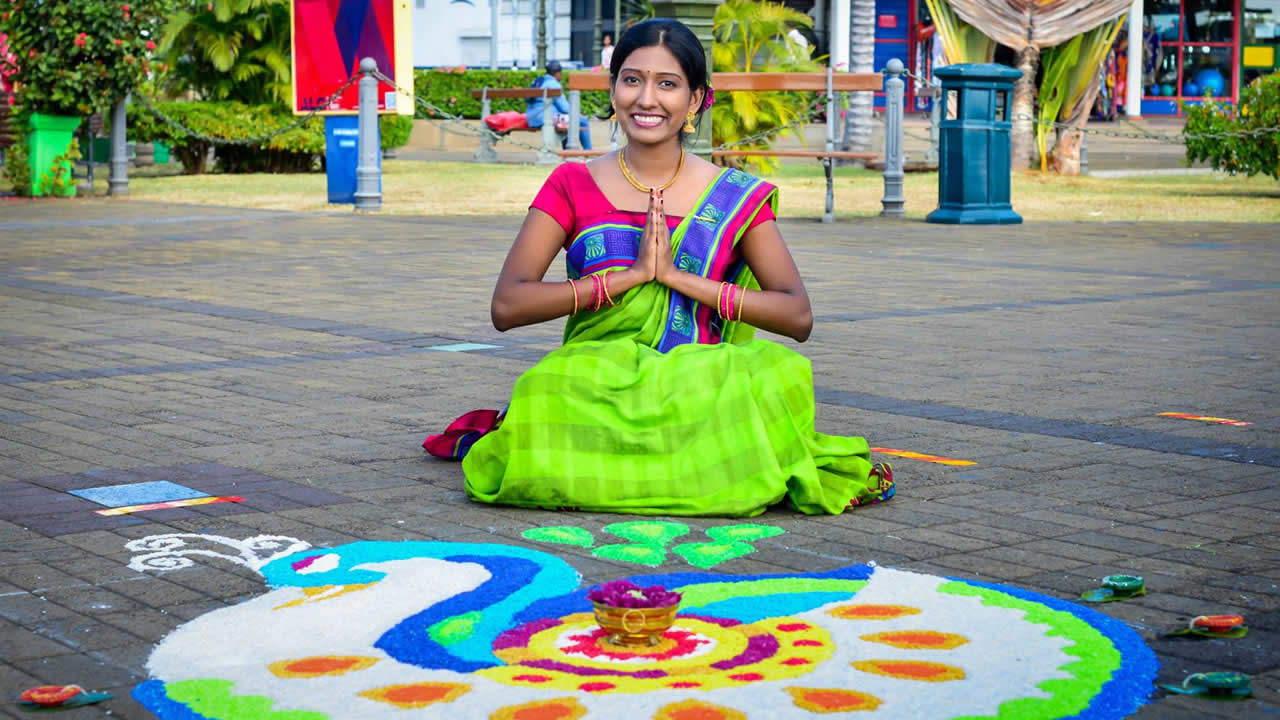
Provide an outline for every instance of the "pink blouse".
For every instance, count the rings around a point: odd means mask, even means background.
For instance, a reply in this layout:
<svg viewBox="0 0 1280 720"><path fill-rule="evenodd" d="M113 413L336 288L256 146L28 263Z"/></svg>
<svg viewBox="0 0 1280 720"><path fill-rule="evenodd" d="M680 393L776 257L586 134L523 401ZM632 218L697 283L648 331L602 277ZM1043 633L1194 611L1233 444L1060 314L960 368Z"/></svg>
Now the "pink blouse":
<svg viewBox="0 0 1280 720"><path fill-rule="evenodd" d="M557 221L567 233L566 250L581 229L604 222L627 224L642 228L645 223L645 212L620 211L614 207L599 188L584 163L564 163L556 168L548 178L530 206L545 212ZM776 219L771 206L766 202L748 226L747 231L765 222ZM670 230L674 230L684 218L668 215L666 219Z"/></svg>

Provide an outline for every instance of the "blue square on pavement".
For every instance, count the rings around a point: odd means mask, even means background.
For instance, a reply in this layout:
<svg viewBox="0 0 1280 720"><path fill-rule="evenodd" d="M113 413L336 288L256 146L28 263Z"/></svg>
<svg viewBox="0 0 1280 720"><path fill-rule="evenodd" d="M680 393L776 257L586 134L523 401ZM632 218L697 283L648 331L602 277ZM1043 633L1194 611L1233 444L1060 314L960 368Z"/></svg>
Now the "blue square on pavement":
<svg viewBox="0 0 1280 720"><path fill-rule="evenodd" d="M73 495L109 507L119 507L204 497L208 497L207 493L196 490L168 481L152 481L111 486L107 486L68 491Z"/></svg>

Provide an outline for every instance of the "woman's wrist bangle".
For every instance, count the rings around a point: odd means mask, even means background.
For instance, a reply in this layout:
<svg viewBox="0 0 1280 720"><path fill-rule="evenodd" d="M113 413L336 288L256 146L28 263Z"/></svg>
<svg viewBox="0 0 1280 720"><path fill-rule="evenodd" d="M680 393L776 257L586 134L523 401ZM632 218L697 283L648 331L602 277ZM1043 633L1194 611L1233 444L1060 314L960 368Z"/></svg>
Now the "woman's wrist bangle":
<svg viewBox="0 0 1280 720"><path fill-rule="evenodd" d="M604 297L608 307L614 307L615 303L610 294L608 286L609 273L602 273L603 277L602 281Z"/></svg>
<svg viewBox="0 0 1280 720"><path fill-rule="evenodd" d="M570 314L572 316L577 314L579 310L579 294L575 279L569 279L568 281L573 291L573 308Z"/></svg>

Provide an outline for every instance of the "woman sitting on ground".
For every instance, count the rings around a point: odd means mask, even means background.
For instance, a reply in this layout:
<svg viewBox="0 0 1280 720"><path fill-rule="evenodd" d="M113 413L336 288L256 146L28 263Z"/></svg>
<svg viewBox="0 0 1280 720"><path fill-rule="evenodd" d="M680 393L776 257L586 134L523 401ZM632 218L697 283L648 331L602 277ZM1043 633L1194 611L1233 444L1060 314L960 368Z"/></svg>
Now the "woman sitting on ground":
<svg viewBox="0 0 1280 720"><path fill-rule="evenodd" d="M850 507L887 500L895 492L890 467L871 463L866 440L815 433L815 405L809 359L781 345L752 337L756 327L804 342L814 323L805 287L774 220L777 188L738 170L719 167L685 152L681 140L712 101L703 49L689 28L673 20L658 19L637 24L620 38L610 66L612 104L627 147L587 163L558 166L536 196L498 278L492 302L493 325L502 331L568 316L563 344L520 377L505 415L490 410L470 413L424 444L433 455L463 458L466 493L475 501L522 506L640 514L754 516L778 502L808 514L838 514ZM568 282L546 282L545 273L562 248L566 251Z"/></svg>

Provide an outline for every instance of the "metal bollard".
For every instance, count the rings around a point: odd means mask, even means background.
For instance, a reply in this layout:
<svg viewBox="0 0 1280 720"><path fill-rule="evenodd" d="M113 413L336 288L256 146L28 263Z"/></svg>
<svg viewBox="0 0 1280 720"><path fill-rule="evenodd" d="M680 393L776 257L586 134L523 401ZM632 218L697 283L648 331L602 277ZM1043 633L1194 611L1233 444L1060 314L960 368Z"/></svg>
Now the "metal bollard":
<svg viewBox="0 0 1280 720"><path fill-rule="evenodd" d="M882 216L897 217L905 217L903 189L904 176L903 139L903 101L905 84L902 77L905 67L899 59L891 59L886 66L885 71L889 76L885 86L886 102L885 106L884 195L882 199Z"/></svg>
<svg viewBox="0 0 1280 720"><path fill-rule="evenodd" d="M113 196L124 196L129 194L128 185L128 156L126 136L127 114L126 110L130 95L126 94L125 98L121 99L112 110L111 131L111 158L109 168L108 193Z"/></svg>
<svg viewBox="0 0 1280 720"><path fill-rule="evenodd" d="M492 163L497 161L497 157L494 145L493 137L487 130L487 125L486 130L481 136L480 148L474 153L473 158L476 162ZM487 95L487 87L482 90L482 105L481 122L483 123L491 113L491 102Z"/></svg>
<svg viewBox="0 0 1280 720"><path fill-rule="evenodd" d="M358 159L356 171L355 210L360 211L378 211L382 200L380 182L377 99L378 82L373 75L377 69L376 61L367 57L360 61L360 70L363 75L359 82L358 127Z"/></svg>
<svg viewBox="0 0 1280 720"><path fill-rule="evenodd" d="M554 125L554 108L547 96L547 90L544 88L543 97L544 106L543 123L541 130L542 144L537 153L536 164L542 165L551 164L557 164L561 161L558 154L559 146L559 140Z"/></svg>
<svg viewBox="0 0 1280 720"><path fill-rule="evenodd" d="M567 140L566 150L578 150L582 149L577 129L580 122L581 112L581 92L577 90L569 90L569 106L570 110L569 114Z"/></svg>
<svg viewBox="0 0 1280 720"><path fill-rule="evenodd" d="M835 97L832 91L833 83L832 69L829 63L826 69L826 127L827 131L826 136L825 150L829 153L834 150L835 138ZM822 220L825 224L834 222L833 172L834 158L829 156L822 159L826 182L826 197L825 210Z"/></svg>
<svg viewBox="0 0 1280 720"><path fill-rule="evenodd" d="M933 100L931 106L929 136L930 145L925 155L925 160L927 164L935 165L939 162L940 124L943 112L942 108L944 95L941 86L935 85L930 87Z"/></svg>
<svg viewBox="0 0 1280 720"><path fill-rule="evenodd" d="M1089 175L1088 158L1088 152L1087 143L1088 133L1082 130L1080 130L1081 136L1080 163L1080 175Z"/></svg>

